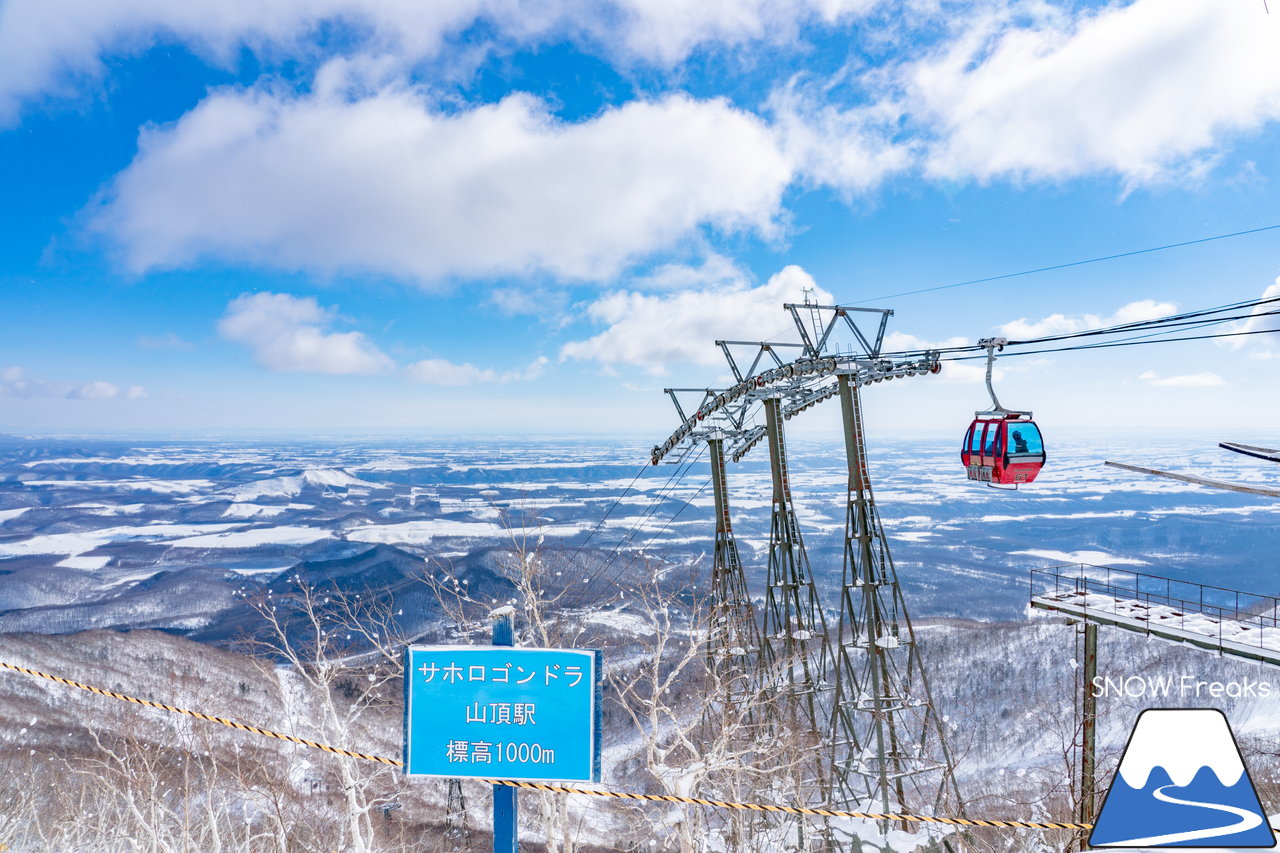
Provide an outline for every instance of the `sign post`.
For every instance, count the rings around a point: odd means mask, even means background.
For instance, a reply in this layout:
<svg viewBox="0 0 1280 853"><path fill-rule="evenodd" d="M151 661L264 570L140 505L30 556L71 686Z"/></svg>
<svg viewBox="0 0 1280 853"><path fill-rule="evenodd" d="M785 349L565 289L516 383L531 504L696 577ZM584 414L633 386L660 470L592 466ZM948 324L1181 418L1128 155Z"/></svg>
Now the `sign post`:
<svg viewBox="0 0 1280 853"><path fill-rule="evenodd" d="M411 646L406 650L405 685L404 769L406 775L541 782L600 781L601 654L599 650L514 647L513 609L501 608L492 612L492 646ZM494 784L494 853L515 853L518 849L517 788Z"/></svg>
<svg viewBox="0 0 1280 853"><path fill-rule="evenodd" d="M494 853L518 853L518 814L517 789L511 786L493 785L493 847ZM499 647L514 647L514 610L510 607L502 607L491 612L493 645Z"/></svg>

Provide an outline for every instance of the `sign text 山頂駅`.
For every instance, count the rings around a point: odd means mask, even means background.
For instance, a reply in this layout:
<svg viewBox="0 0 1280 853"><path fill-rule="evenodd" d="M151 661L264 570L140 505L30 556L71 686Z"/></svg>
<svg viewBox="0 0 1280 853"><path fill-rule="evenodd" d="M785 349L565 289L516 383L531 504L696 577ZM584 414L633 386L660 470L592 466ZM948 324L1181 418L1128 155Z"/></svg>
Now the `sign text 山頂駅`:
<svg viewBox="0 0 1280 853"><path fill-rule="evenodd" d="M495 646L415 646L406 650L404 762L406 774L536 781L600 781L600 652L595 650L550 649Z"/></svg>

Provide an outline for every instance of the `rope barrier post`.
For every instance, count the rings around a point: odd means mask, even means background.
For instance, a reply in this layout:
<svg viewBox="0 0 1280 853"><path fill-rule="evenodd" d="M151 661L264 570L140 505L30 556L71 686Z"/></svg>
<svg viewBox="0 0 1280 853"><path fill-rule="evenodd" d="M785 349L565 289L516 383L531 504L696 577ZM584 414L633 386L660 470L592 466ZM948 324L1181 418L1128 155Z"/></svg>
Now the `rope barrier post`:
<svg viewBox="0 0 1280 853"><path fill-rule="evenodd" d="M517 787L494 784L493 789L493 853L518 853L518 826ZM496 609L490 613L492 628L492 642L494 646L514 646L514 609L508 606Z"/></svg>
<svg viewBox="0 0 1280 853"><path fill-rule="evenodd" d="M1097 697L1094 691L1094 681L1097 675L1097 624L1086 621L1084 625L1084 643L1082 716L1081 797L1077 821L1082 824L1091 822L1095 814ZM1079 850L1089 850L1086 834L1080 841Z"/></svg>

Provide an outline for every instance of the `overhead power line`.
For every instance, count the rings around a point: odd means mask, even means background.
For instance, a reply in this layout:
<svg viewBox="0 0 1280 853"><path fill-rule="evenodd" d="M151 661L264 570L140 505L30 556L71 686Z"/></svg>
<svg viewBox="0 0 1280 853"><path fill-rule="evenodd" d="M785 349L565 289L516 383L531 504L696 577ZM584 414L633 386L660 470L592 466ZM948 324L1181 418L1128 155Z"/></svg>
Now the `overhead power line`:
<svg viewBox="0 0 1280 853"><path fill-rule="evenodd" d="M1045 266L1009 273L879 296L847 304L858 305L888 299L922 294L1019 277L1140 255L1280 229L1280 223L1251 229L1108 255Z"/></svg>

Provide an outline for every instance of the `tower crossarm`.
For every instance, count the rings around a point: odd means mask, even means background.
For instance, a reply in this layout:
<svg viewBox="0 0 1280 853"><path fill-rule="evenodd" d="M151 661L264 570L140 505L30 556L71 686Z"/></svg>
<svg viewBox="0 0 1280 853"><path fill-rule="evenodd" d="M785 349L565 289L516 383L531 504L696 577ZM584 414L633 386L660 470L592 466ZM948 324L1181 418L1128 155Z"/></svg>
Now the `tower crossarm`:
<svg viewBox="0 0 1280 853"><path fill-rule="evenodd" d="M722 405L715 405L715 401L723 396L723 392L713 388L663 388L682 422L691 424L692 428L684 441L665 456L667 462L679 462L701 443L717 438L724 439L735 445L740 444L745 434L752 432L746 421L753 401L746 398L730 401L724 401Z"/></svg>
<svg viewBox="0 0 1280 853"><path fill-rule="evenodd" d="M716 429L730 441L730 455L736 462L764 438L764 431L758 425L759 406L764 399L782 397L784 417L789 418L836 395L834 378L842 374L854 375L859 386L911 376L937 374L941 368L939 352L930 350L890 359L847 354L815 358L803 357L752 373L735 368L735 375L743 375L743 379L723 390L697 389L666 389L675 403L682 422L663 443L653 446L651 464L678 460ZM691 410L678 402L675 392L695 391L703 394L700 404Z"/></svg>
<svg viewBox="0 0 1280 853"><path fill-rule="evenodd" d="M807 303L784 303L784 308L789 311L805 346L807 355L812 358L819 358L828 354L833 332L843 323L852 333L862 355L873 359L879 356L888 320L893 314L892 309L877 309L848 306L822 305ZM865 328L853 319L856 315L871 320L871 325Z"/></svg>
<svg viewBox="0 0 1280 853"><path fill-rule="evenodd" d="M763 363L773 367L781 367L786 363L778 354L778 350L799 349L808 352L810 348L805 343L732 340L717 340L714 344L720 348L736 381L740 383L757 375ZM744 372L734 348L754 348L750 363Z"/></svg>

